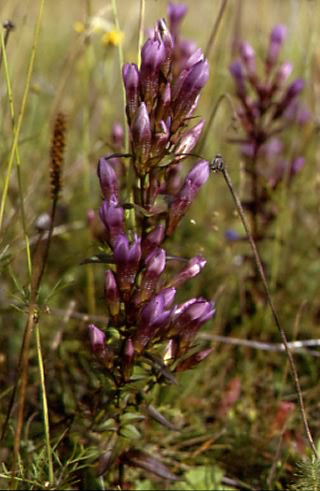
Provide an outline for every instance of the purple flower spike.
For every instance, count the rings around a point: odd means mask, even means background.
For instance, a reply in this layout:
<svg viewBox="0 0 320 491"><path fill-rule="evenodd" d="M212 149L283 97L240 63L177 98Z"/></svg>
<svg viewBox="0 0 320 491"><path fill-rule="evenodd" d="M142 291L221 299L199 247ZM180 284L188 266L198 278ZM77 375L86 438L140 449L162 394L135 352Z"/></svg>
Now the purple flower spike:
<svg viewBox="0 0 320 491"><path fill-rule="evenodd" d="M186 14L188 9L188 8L185 4L179 3L181 4L175 4L171 2L170 1L168 8L169 25L170 29L174 36L177 36L182 20Z"/></svg>
<svg viewBox="0 0 320 491"><path fill-rule="evenodd" d="M133 244L129 247L129 242L126 236L123 235L118 237L114 245L114 257L117 268L117 274L118 284L121 292L125 294L130 293L132 286L134 283L137 272L139 268L139 264L141 256L140 238L136 236Z"/></svg>
<svg viewBox="0 0 320 491"><path fill-rule="evenodd" d="M205 122L203 119L198 124L191 129L184 133L177 145L175 149L175 154L182 154L186 154L191 152L198 142L200 138ZM181 160L186 157L182 156L177 155L176 161Z"/></svg>
<svg viewBox="0 0 320 491"><path fill-rule="evenodd" d="M270 37L270 42L266 62L268 70L269 70L277 63L280 51L285 40L287 35L287 30L286 26L282 25L276 25L272 31Z"/></svg>
<svg viewBox="0 0 320 491"><path fill-rule="evenodd" d="M103 354L104 351L106 346L105 345L106 337L105 333L96 326L93 324L89 324L88 328L89 330L89 334L91 346L94 353L99 355Z"/></svg>
<svg viewBox="0 0 320 491"><path fill-rule="evenodd" d="M207 261L201 256L196 256L189 260L187 266L177 275L170 281L168 286L177 288L183 284L186 281L198 275L205 265Z"/></svg>
<svg viewBox="0 0 320 491"><path fill-rule="evenodd" d="M136 156L143 166L148 159L151 146L151 139L152 135L151 130L149 115L145 103L141 103L137 111L133 122L131 127L132 139Z"/></svg>
<svg viewBox="0 0 320 491"><path fill-rule="evenodd" d="M109 269L105 274L105 296L107 303L108 309L111 316L114 317L118 316L120 309L120 296L119 292L114 273Z"/></svg>
<svg viewBox="0 0 320 491"><path fill-rule="evenodd" d="M98 163L97 172L100 182L101 189L104 197L109 200L113 195L118 201L119 197L119 182L116 173L112 164L108 159L108 155L100 159Z"/></svg>
<svg viewBox="0 0 320 491"><path fill-rule="evenodd" d="M139 103L139 95L140 77L138 68L136 64L125 64L122 71L125 88L126 92L127 104L127 115L130 123L138 107Z"/></svg>
<svg viewBox="0 0 320 491"><path fill-rule="evenodd" d="M113 197L109 200L105 200L99 210L99 214L102 221L106 228L107 233L109 242L112 244L115 242L118 236L124 234L124 230L125 226L124 221L124 212L123 208L119 205L116 198Z"/></svg>
<svg viewBox="0 0 320 491"><path fill-rule="evenodd" d="M207 180L210 174L210 169L208 161L203 160L198 162L188 175L182 188L171 205L169 210L169 214L166 232L168 236L171 236L179 222L186 212L202 186Z"/></svg>

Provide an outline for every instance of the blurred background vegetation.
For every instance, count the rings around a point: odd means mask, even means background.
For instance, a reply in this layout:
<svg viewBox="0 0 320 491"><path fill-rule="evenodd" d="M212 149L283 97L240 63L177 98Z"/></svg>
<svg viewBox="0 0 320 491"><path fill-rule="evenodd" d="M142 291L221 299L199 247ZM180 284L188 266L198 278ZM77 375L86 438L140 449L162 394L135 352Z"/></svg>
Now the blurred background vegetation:
<svg viewBox="0 0 320 491"><path fill-rule="evenodd" d="M50 207L48 165L53 119L59 109L66 113L68 124L66 155L56 228L40 293L41 316L40 321L52 438L57 447L73 420L72 431L60 452L59 476L64 489L105 489L102 480L95 477L95 461L98 456L93 440L87 442L83 422L87 410L86 403L96 386L87 337L88 316L95 318L106 314L103 295L103 265L79 266L80 262L99 250L87 224L87 211L100 205L100 194L96 172L96 160L110 150L110 133L114 121L123 122L123 98L118 45L123 47L124 62L136 62L138 57L139 0L117 0L117 27L112 3L106 0L46 0L33 73L19 140L23 197L28 237L33 248L37 238L37 221ZM243 235L240 222L222 179L217 173L211 177L169 245L170 253L189 257L201 253L209 260L204 272L181 292L181 299L200 294L217 301L217 316L202 336L215 347L214 353L199 367L182 375L177 386L153 394L157 403L182 431L163 434L161 426L145 424L144 443L151 453L161 452L175 471L184 471L185 481L177 484L164 483L138 470L131 470L127 479L133 489L283 489L295 482L296 464L308 455L293 384L289 376L285 354L227 343L216 336L276 343L280 341L264 300L259 301L252 316L243 312L244 279L248 275L246 257L250 252L247 241L228 242L224 233L231 228ZM222 94L235 95L228 67L235 57L234 44L237 39L249 40L259 54L265 53L271 28L280 22L288 26L288 39L281 57L294 63L293 78L301 77L307 80L303 98L314 115L303 131L287 136L293 145L298 138L307 163L290 188L277 189L273 196L279 211L273 231L275 239L261 244L262 257L271 267L271 286L275 304L290 340L319 338L320 300L319 294L320 250L319 221L320 162L319 145L320 99L319 2L310 0L228 0L214 42L210 49L211 77L196 112L207 120ZM4 421L15 379L25 322L27 290L29 282L25 241L21 220L19 186L15 163L9 186L0 241L1 278L0 283L0 423ZM39 1L1 0L0 23L10 18L15 26L6 45L16 116L21 105L32 48L34 29L39 10ZM26 422L23 432L24 473L30 481L44 483L46 479L41 402L36 351L33 342L27 398ZM239 130L231 106L226 97L220 105L202 148L202 155L211 160L218 152L224 156L236 187L241 191L244 177L239 148L227 140ZM316 442L320 434L318 352L301 352L295 356L306 404L309 423ZM188 0L189 11L183 23L183 36L194 41L205 51L222 3L211 0ZM0 74L1 117L0 122L0 184L3 189L13 137L9 102L3 63ZM166 16L166 0L146 0L145 28L152 27L157 19ZM10 462L15 424L14 413L1 452L0 461ZM5 469L1 469L0 488L8 487Z"/></svg>

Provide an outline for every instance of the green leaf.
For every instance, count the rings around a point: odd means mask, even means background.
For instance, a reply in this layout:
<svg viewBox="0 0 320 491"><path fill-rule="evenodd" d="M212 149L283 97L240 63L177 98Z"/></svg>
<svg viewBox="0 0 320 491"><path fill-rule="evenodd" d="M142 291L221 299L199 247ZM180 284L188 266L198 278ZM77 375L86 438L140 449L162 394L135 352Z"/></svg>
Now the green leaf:
<svg viewBox="0 0 320 491"><path fill-rule="evenodd" d="M112 255L108 255L103 253L99 254L97 254L88 258L87 258L80 262L80 265L90 264L91 263L95 263L114 264L114 258Z"/></svg>
<svg viewBox="0 0 320 491"><path fill-rule="evenodd" d="M132 424L128 424L124 426L123 426L120 431L120 435L130 440L136 440L141 438L141 434L137 428Z"/></svg>

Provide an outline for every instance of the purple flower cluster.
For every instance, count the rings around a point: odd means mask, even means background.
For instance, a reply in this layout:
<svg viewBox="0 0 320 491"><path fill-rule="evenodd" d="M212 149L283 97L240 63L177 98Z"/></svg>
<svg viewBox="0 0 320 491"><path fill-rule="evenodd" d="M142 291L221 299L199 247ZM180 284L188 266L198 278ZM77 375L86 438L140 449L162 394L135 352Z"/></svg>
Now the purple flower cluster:
<svg viewBox="0 0 320 491"><path fill-rule="evenodd" d="M293 65L289 61L280 62L280 52L286 38L287 30L285 26L279 25L272 30L266 55L262 63L262 71L258 70L257 58L253 48L247 41L239 44L239 58L231 64L230 71L235 83L236 93L239 102L237 113L244 136L235 140L241 144L241 151L246 163L245 169L250 183L251 197L245 204L253 216L253 231L255 238L259 239L262 226L270 219L270 213L265 210L270 199L269 192L283 182L289 183L291 178L300 171L304 164L304 159L299 153L299 148L286 142L286 131L289 127L294 132L294 126L299 128L310 120L310 114L299 99L304 87L303 79L297 79L290 83L289 78L293 69ZM290 144L291 160L286 159L285 156ZM260 212L261 224L254 217Z"/></svg>
<svg viewBox="0 0 320 491"><path fill-rule="evenodd" d="M167 256L162 244L165 239L166 226L160 223L142 238L134 234L129 238L130 233L127 229L125 218L125 211L120 201L119 190L119 181L112 166L105 157L99 160L98 173L102 192L105 198L100 209L100 217L104 225L108 243L113 255L114 270L108 270L105 275L105 296L111 325L119 329L122 334L121 343L116 346L106 344L106 334L93 324L89 325L91 343L94 351L107 367L114 366L122 367L122 376L129 376L135 357L154 344L166 341L170 345L171 359L175 361L185 354L191 346L195 336L201 326L215 314L214 304L202 298L195 298L179 305L173 305L177 289L186 281L196 276L206 264L206 260L200 256L196 256L188 261L185 267L170 280L166 278ZM198 171L192 170L186 178L180 194L182 206L187 206L201 183L204 163L197 164ZM173 223L169 220L166 227L171 227ZM196 358L192 357L192 366Z"/></svg>
<svg viewBox="0 0 320 491"><path fill-rule="evenodd" d="M131 160L131 169L127 180L125 166L118 154L101 158L98 164L98 175L104 201L98 211L105 230L99 236L107 245L111 253L113 267L105 273L105 296L109 317L109 325L118 331L119 337L107 339L107 334L93 324L89 325L92 348L99 360L121 381L126 381L130 378L134 365L146 352L162 343L166 362L172 371L180 371L193 367L208 355L210 350L201 350L188 356L199 328L215 314L214 303L201 297L192 299L179 305L174 304L177 289L186 281L198 275L207 262L202 256L194 256L172 279L168 278L168 263L170 259L164 247L164 241L171 236L210 174L209 162L201 159L185 177L181 177L181 162L197 143L204 125L202 120L189 130L187 125L196 108L200 92L209 78L209 68L202 52L191 43L181 40L179 33L181 21L186 12L186 6L169 4L169 29L164 20L160 20L141 49L141 66L126 64L123 68L123 77L126 93L126 111L130 134ZM112 130L112 141L116 150L120 150L123 143L123 132L118 124ZM133 191L133 205L126 206L122 196L128 196L128 188L131 184ZM133 212L135 227L129 219Z"/></svg>
<svg viewBox="0 0 320 491"><path fill-rule="evenodd" d="M169 30L166 23L163 19L159 21L142 48L141 55L141 67L134 64L125 64L123 68L123 77L127 100L126 109L130 133L130 141L132 149L134 166L138 175L143 176L155 169L164 157L169 154L191 152L199 139L204 122L200 121L193 129L186 131L186 125L195 112L201 90L207 82L209 77L209 65L202 52L191 43L181 40L179 34L179 27L186 10L184 5L169 5Z"/></svg>

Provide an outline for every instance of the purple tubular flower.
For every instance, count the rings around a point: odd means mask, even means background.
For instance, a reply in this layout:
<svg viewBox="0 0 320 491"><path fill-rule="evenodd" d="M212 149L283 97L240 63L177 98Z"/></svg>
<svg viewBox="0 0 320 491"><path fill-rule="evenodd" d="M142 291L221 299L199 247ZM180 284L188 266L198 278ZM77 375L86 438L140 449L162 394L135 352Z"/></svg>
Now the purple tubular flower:
<svg viewBox="0 0 320 491"><path fill-rule="evenodd" d="M140 316L138 329L134 338L134 346L137 352L140 354L150 341L157 334L159 330L164 329L170 320L171 310L165 310L166 306L166 294L161 292L150 300L150 301L142 310Z"/></svg>
<svg viewBox="0 0 320 491"><path fill-rule="evenodd" d="M178 143L174 150L175 154L185 154L190 153L197 144L200 138L205 122L203 119L198 124L189 130L184 133ZM182 155L181 156L177 155L176 161L181 160L186 157Z"/></svg>
<svg viewBox="0 0 320 491"><path fill-rule="evenodd" d="M142 48L141 53L142 62L141 63L141 89L146 106L149 110L152 108L154 100L157 94L159 82L159 75L160 69L166 58L166 49L164 44L161 39L148 39Z"/></svg>
<svg viewBox="0 0 320 491"><path fill-rule="evenodd" d="M280 101L273 117L273 119L280 117L283 113L300 93L304 90L305 83L303 79L297 79L289 86L282 100L283 101Z"/></svg>
<svg viewBox="0 0 320 491"><path fill-rule="evenodd" d="M90 341L92 349L95 354L100 355L105 351L106 345L105 346L106 337L105 333L96 326L93 324L89 324L88 329L89 329L89 333Z"/></svg>
<svg viewBox="0 0 320 491"><path fill-rule="evenodd" d="M188 8L185 4L179 3L181 4L175 4L171 2L170 2L168 6L169 27L171 32L175 36L177 36L179 31L180 25L183 19L187 12Z"/></svg>
<svg viewBox="0 0 320 491"><path fill-rule="evenodd" d="M240 54L249 75L253 75L255 73L256 69L256 57L255 52L253 48L250 44L246 42L242 42L240 46Z"/></svg>
<svg viewBox="0 0 320 491"><path fill-rule="evenodd" d="M168 74L169 74L172 57L174 45L173 39L171 34L164 19L158 20L158 28L165 50L165 58L161 66L161 71L167 79Z"/></svg>
<svg viewBox="0 0 320 491"><path fill-rule="evenodd" d="M123 75L123 79L125 87L126 92L127 104L126 111L127 109L127 116L130 122L138 107L139 103L139 97L140 77L138 68L136 64L125 64L122 71Z"/></svg>
<svg viewBox="0 0 320 491"><path fill-rule="evenodd" d="M153 295L160 277L165 268L166 262L166 253L164 249L158 248L151 252L145 260L145 264L146 268L142 277L140 288L138 293L135 299L135 303L139 304L146 301L150 299L152 295Z"/></svg>
<svg viewBox="0 0 320 491"><path fill-rule="evenodd" d="M278 25L274 27L271 33L270 38L269 48L268 49L266 63L269 70L276 64L279 56L280 51L285 40L287 35L287 30L286 26L282 25Z"/></svg>
<svg viewBox="0 0 320 491"><path fill-rule="evenodd" d="M200 160L187 176L183 186L170 207L169 212L166 232L168 236L171 236L181 219L187 211L202 186L207 180L210 173L210 169L208 161Z"/></svg>
<svg viewBox="0 0 320 491"><path fill-rule="evenodd" d="M113 196L118 200L119 198L119 181L117 175L111 162L112 159L108 160L108 155L100 159L98 163L97 172L100 182L101 189L104 197L108 200Z"/></svg>
<svg viewBox="0 0 320 491"><path fill-rule="evenodd" d="M174 119L172 127L172 132L176 131L190 111L199 93L209 79L209 65L206 59L194 64L183 81L180 89L174 101Z"/></svg>
<svg viewBox="0 0 320 491"><path fill-rule="evenodd" d="M152 135L149 116L146 105L143 101L139 107L134 118L131 128L132 140L134 147L135 154L142 166L141 172L143 172L143 164L145 164L149 156L151 145L151 139Z"/></svg>
<svg viewBox="0 0 320 491"><path fill-rule="evenodd" d="M243 68L243 66L240 60L235 60L230 66L229 68L230 72L233 77L235 81L236 86L237 94L240 99L244 99L246 96L245 76Z"/></svg>
<svg viewBox="0 0 320 491"><path fill-rule="evenodd" d="M124 143L124 131L123 127L120 122L115 122L113 125L111 135L111 139L113 144L116 149L120 149L123 147Z"/></svg>
<svg viewBox="0 0 320 491"><path fill-rule="evenodd" d="M215 306L213 302L210 302L202 298L190 300L184 304L178 306L172 315L172 321L168 331L168 336L179 335L184 342L183 344L188 345L195 335L201 326L211 318L212 318L215 313Z"/></svg>
<svg viewBox="0 0 320 491"><path fill-rule="evenodd" d="M130 292L135 280L136 275L138 271L141 255L140 237L135 236L133 244L130 247L128 239L125 235L120 235L117 239L114 245L114 257L117 268L117 274L118 284L121 292L127 297Z"/></svg>
<svg viewBox="0 0 320 491"><path fill-rule="evenodd" d="M167 286L178 288L180 286L186 281L198 275L203 268L207 262L204 257L200 256L196 256L188 261L188 265L177 275L171 280Z"/></svg>
<svg viewBox="0 0 320 491"><path fill-rule="evenodd" d="M202 361L208 357L212 352L214 348L207 348L209 349L199 351L179 363L175 369L176 372L179 372L191 369L196 366Z"/></svg>
<svg viewBox="0 0 320 491"><path fill-rule="evenodd" d="M162 224L160 224L156 227L150 232L148 234L145 238L142 243L142 256L145 257L147 256L159 246L163 241L165 236L165 226Z"/></svg>
<svg viewBox="0 0 320 491"><path fill-rule="evenodd" d="M106 228L108 239L111 244L114 244L118 236L124 234L125 227L124 218L124 212L123 208L119 205L117 200L114 196L109 200L105 200L99 210L100 218Z"/></svg>
<svg viewBox="0 0 320 491"><path fill-rule="evenodd" d="M120 296L119 292L114 273L109 269L105 274L105 296L107 303L108 309L111 316L114 317L118 316L120 309Z"/></svg>

